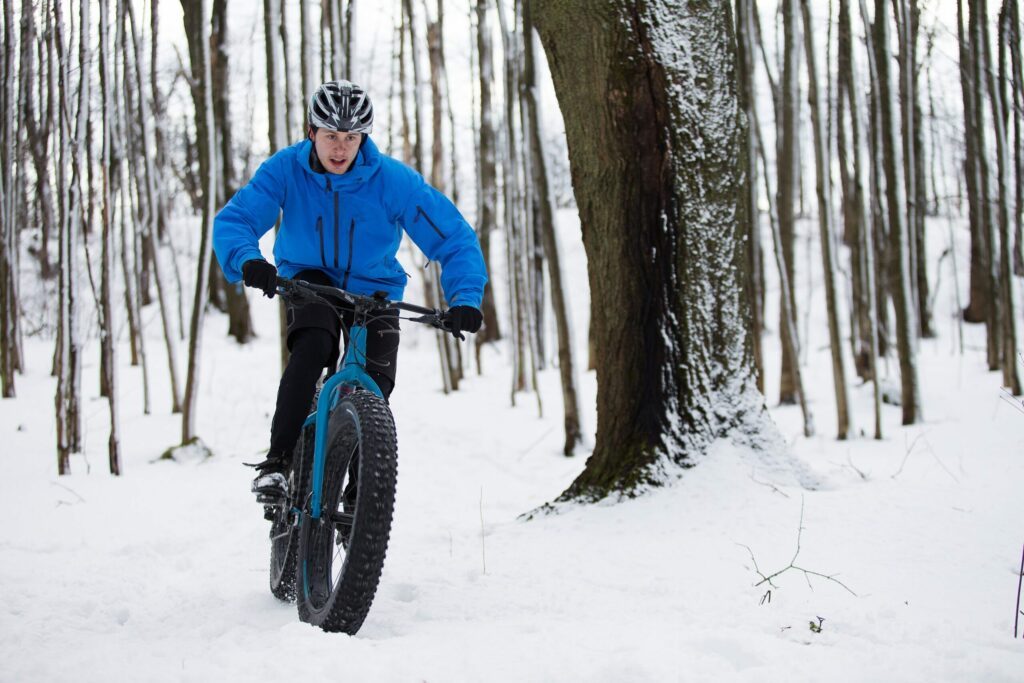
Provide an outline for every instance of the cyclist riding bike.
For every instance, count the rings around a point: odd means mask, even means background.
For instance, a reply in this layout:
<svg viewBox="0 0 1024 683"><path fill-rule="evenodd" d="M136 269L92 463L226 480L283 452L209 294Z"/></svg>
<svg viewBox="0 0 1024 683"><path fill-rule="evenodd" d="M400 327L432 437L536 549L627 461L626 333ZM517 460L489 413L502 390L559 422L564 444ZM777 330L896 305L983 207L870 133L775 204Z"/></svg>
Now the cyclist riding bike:
<svg viewBox="0 0 1024 683"><path fill-rule="evenodd" d="M450 200L408 166L380 152L370 137L374 109L364 89L346 80L334 80L320 85L309 100L307 138L274 154L262 164L248 184L239 190L214 218L213 247L227 280L262 290L267 297L275 296L278 275L367 295L383 292L387 299L400 301L409 276L396 258L404 230L429 259L441 263L441 285L450 308L448 322L454 335L463 339L461 332L478 332L482 322L481 305L487 275L477 235ZM259 470L251 488L261 502L284 498L288 494L286 472L322 371L336 368L342 333L347 345L351 319L341 320L328 305L314 304L287 307L287 344L290 355L279 385L267 459L254 466ZM366 369L387 400L395 386L399 331L397 309L390 309L367 323ZM264 260L257 242L280 218L282 222L273 247L275 266Z"/></svg>

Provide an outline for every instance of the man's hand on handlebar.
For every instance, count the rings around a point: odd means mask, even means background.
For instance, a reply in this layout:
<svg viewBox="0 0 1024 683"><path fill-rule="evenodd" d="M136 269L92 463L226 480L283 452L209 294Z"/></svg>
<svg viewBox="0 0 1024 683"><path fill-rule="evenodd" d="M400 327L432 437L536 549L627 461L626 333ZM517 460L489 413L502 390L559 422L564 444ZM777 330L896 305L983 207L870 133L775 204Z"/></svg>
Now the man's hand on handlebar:
<svg viewBox="0 0 1024 683"><path fill-rule="evenodd" d="M261 259L252 259L244 263L242 267L243 281L246 286L258 289L263 291L265 296L273 298L277 289L277 270L275 266Z"/></svg>
<svg viewBox="0 0 1024 683"><path fill-rule="evenodd" d="M483 317L481 311L473 306L453 306L447 313L447 320L448 326L453 337L462 340L466 340L462 332L476 333L481 328Z"/></svg>

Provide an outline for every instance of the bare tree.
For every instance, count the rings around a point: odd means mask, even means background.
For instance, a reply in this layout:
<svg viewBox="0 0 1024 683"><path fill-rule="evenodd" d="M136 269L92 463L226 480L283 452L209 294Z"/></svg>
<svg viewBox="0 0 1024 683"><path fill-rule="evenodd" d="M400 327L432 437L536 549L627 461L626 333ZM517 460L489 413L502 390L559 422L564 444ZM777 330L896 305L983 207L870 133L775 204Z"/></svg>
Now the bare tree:
<svg viewBox="0 0 1024 683"><path fill-rule="evenodd" d="M196 287L190 323L189 350L182 428L182 445L197 441L195 420L197 403L201 344L206 305L207 281L212 254L211 237L216 197L216 154L211 85L212 80L209 41L209 0L181 0L193 78L191 91L195 110L195 124L199 149L200 173L203 183L203 203L202 222L197 259Z"/></svg>
<svg viewBox="0 0 1024 683"><path fill-rule="evenodd" d="M837 410L838 439L846 439L851 428L849 409L850 402L839 325L838 299L835 286L836 260L835 254L836 248L832 226L831 191L829 174L830 164L827 135L822 116L822 107L818 92L818 80L813 35L808 0L800 0L804 26L805 50L808 78L810 109L815 157L817 197L823 271L835 394Z"/></svg>
<svg viewBox="0 0 1024 683"><path fill-rule="evenodd" d="M893 286L892 294L896 317L897 348L901 379L901 404L904 424L914 424L920 420L920 390L917 376L916 353L917 328L910 281L908 227L906 223L906 200L901 146L896 138L898 129L894 116L895 110L889 60L889 26L884 0L876 0L874 25L877 75L877 87L883 142L882 147L890 232L890 249L892 253L890 276Z"/></svg>
<svg viewBox="0 0 1024 683"><path fill-rule="evenodd" d="M113 53L109 35L109 0L99 0L99 76L101 95L102 131L101 158L100 162L102 177L101 185L102 239L100 274L101 281L99 302L102 382L106 389L110 418L110 430L108 438L108 464L111 474L121 475L120 437L115 332L115 326L112 291L112 282L115 272L114 267L115 235L112 216L114 198L109 175L114 124L112 114L114 93L112 88L111 57Z"/></svg>
<svg viewBox="0 0 1024 683"><path fill-rule="evenodd" d="M1014 284L1012 260L1014 233L1010 226L1009 208L1011 200L1010 170L1007 129L1008 107L1003 90L1005 70L1001 65L999 79L995 69L988 69L986 82L992 113L994 139L997 163L997 202L996 207L999 242L998 272L999 276L1000 313L1001 327L998 332L1002 337L1000 362L1004 384L1015 396L1022 393L1017 354L1019 336L1016 315L1019 309L1016 302L1016 288ZM990 46L986 35L984 45L986 63L992 64ZM999 21L1001 28L1005 21Z"/></svg>
<svg viewBox="0 0 1024 683"><path fill-rule="evenodd" d="M230 100L231 94L229 79L229 60L227 46L228 21L227 0L213 0L211 30L213 47L211 56L212 64L214 118L219 152L217 175L219 180L217 206L221 206L233 196L237 189L237 182L235 170ZM240 343L247 343L254 335L253 325L248 300L240 283L231 284L227 283L218 264L211 261L211 290L223 291L225 308L229 318L228 333Z"/></svg>
<svg viewBox="0 0 1024 683"><path fill-rule="evenodd" d="M842 186L843 215L848 227L847 232L852 235L851 256L853 276L854 310L851 319L855 332L855 361L861 376L872 380L876 439L882 439L881 418L881 397L878 367L879 352L873 230L868 223L869 213L866 203L860 100L856 83L853 50L851 9L849 0L839 0L837 133L840 171L843 179ZM848 112L850 136L849 142L852 159L852 173L847 160L846 122L843 111Z"/></svg>
<svg viewBox="0 0 1024 683"><path fill-rule="evenodd" d="M72 110L71 57L68 53L70 42L64 39L64 19L60 1L53 4L56 47L60 71L59 94L60 158L58 162L58 186L67 189L60 202L60 246L59 315L57 365L57 389L55 397L58 473L64 475L70 472L70 453L81 451L81 410L80 405L81 353L78 320L77 249L82 217L81 180L86 167L83 158L89 105L91 71L89 0L81 0L79 27L79 60L76 66L79 77L77 106ZM70 166L72 177L67 179L67 170Z"/></svg>
<svg viewBox="0 0 1024 683"><path fill-rule="evenodd" d="M555 229L553 203L541 131L540 110L536 95L535 37L532 16L532 0L526 0L523 5L524 68L522 96L527 112L527 134L531 153L532 213L540 234L550 282L551 303L555 317L558 351L558 360L562 390L565 438L563 448L563 455L571 456L582 439L579 408L577 398L567 295L561 269L561 258Z"/></svg>
<svg viewBox="0 0 1024 683"><path fill-rule="evenodd" d="M750 230L748 238L747 290L750 296L751 325L752 329L752 353L757 376L758 390L764 393L764 366L763 357L764 307L763 256L759 228L757 178L757 157L754 135L748 135L746 154L747 193L742 207ZM754 32L748 21L756 7L756 0L736 0L737 50L738 76L737 82L740 104L746 115L748 128L753 125L753 114L751 109L756 103L754 47Z"/></svg>
<svg viewBox="0 0 1024 683"><path fill-rule="evenodd" d="M493 67L493 54L490 25L487 19L489 0L477 0L475 7L477 22L476 44L479 63L480 114L478 186L479 196L477 218L477 229L485 264L491 271L491 234L496 224L497 204L496 134L492 101ZM480 351L483 344L501 339L498 317L492 287L485 290L482 306L484 327L476 337L476 352L478 371L480 368Z"/></svg>
<svg viewBox="0 0 1024 683"><path fill-rule="evenodd" d="M0 296L0 392L5 399L15 396L16 337L17 301L15 293L17 288L17 271L15 265L17 223L15 214L14 167L15 141L17 132L14 126L14 114L16 107L15 85L17 80L16 34L12 2L4 2L3 17L3 41L2 72L0 76L0 113L3 117L3 129L0 133L0 225L0 288L2 292Z"/></svg>
<svg viewBox="0 0 1024 683"><path fill-rule="evenodd" d="M796 0L782 0L781 9L784 27L783 66L781 82L781 119L777 120L777 207L787 279L792 286L795 282L795 230L797 214L796 205L800 175L800 158L798 150L799 104L799 75L800 23ZM782 366L780 382L780 403L788 404L797 402L794 372L793 367L799 363L800 342L798 338L783 340ZM797 307L794 291L791 287L788 308L793 315L794 325L789 325L780 319L780 337L796 331ZM787 306L780 306L780 311L785 310Z"/></svg>
<svg viewBox="0 0 1024 683"><path fill-rule="evenodd" d="M136 177L144 180L139 196L145 198L146 211L141 222L141 230L145 246L151 255L152 271L158 298L167 354L172 402L172 413L181 412L180 386L177 362L177 344L171 319L171 308L156 238L156 226L159 210L151 153L151 140L155 141L155 137L150 129L151 121L142 70L141 36L137 34L132 3L127 1L123 6L126 10L126 16L131 30L135 67L133 82L138 94L139 119L141 140L137 147L137 152L143 163L142 173L137 173Z"/></svg>

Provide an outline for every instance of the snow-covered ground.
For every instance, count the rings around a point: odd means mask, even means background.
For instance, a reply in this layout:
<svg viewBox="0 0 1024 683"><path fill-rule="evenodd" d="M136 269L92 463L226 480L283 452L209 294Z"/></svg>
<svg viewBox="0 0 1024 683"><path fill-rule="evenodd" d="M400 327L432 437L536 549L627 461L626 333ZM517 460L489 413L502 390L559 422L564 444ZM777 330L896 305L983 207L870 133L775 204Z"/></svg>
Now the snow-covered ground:
<svg viewBox="0 0 1024 683"><path fill-rule="evenodd" d="M583 466L585 455L562 457L557 369L541 373L542 418L534 395L520 394L510 407L510 361L503 346L484 353L484 371L451 396L441 394L433 339L407 323L393 405L399 432L399 492L394 530L381 586L367 621L356 637L324 633L299 622L294 606L277 602L267 590L268 528L248 490L251 471L242 467L265 447L279 367L274 329L276 306L253 298L260 340L242 348L224 337L226 322L216 314L208 320L197 430L216 455L209 460L180 463L155 460L179 435L180 419L170 415L165 382L153 384L153 415L142 416L140 372L121 363L124 477L106 474L106 403L97 397L98 352L90 345L84 374L86 454L73 457L73 475L56 477L50 340L27 339L27 374L18 378L19 398L0 402L3 466L0 545L0 681L249 681L306 679L364 681L1021 681L1024 642L1012 638L1023 530L1018 516L1024 483L1024 412L1001 397L998 374L985 372L982 330L969 328L963 355L952 341L950 274L937 300L939 337L920 346L925 423L902 429L897 407L884 407L886 440L835 441L830 367L824 325L812 324L806 371L819 435L804 439L798 409L768 406L790 451L756 454L723 442L674 483L633 501L561 508L560 514L524 519L523 514L558 496ZM581 351L586 314L584 258L570 213L563 233ZM157 312L149 310L151 375L164 375ZM870 385L854 389L857 425L871 435ZM767 339L768 396L777 394L778 338ZM588 429L593 432L595 383L592 373L580 376ZM755 563L767 575L793 564L816 574L790 569L760 587Z"/></svg>

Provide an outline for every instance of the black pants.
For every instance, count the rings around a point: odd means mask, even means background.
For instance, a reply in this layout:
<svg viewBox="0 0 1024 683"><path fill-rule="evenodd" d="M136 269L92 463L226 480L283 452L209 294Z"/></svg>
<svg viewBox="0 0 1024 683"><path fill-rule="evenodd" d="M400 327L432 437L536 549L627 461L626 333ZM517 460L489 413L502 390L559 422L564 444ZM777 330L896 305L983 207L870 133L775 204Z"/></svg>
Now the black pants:
<svg viewBox="0 0 1024 683"><path fill-rule="evenodd" d="M311 304L297 308L289 305L287 309L287 343L290 355L279 386L275 413L271 428L270 456L289 456L298 439L304 420L312 410L311 403L317 382L326 367L333 372L339 360L339 341L343 334L346 348L349 340L348 329L353 323L353 313L347 312L340 318L326 305ZM397 355L399 342L399 323L396 309L390 309L366 321L367 335L366 345L367 357L365 365L368 374L377 384L387 400L395 385ZM317 270L304 270L294 277L316 284L335 286L328 276Z"/></svg>

